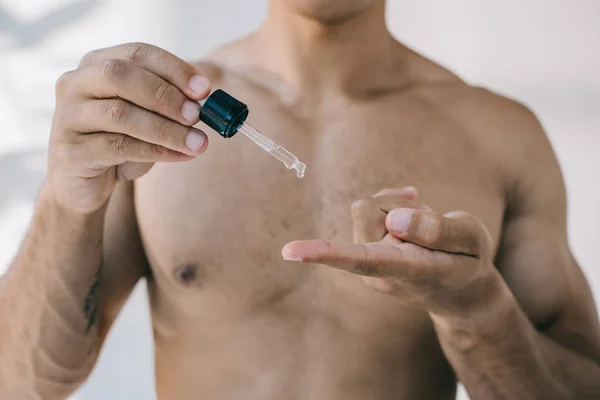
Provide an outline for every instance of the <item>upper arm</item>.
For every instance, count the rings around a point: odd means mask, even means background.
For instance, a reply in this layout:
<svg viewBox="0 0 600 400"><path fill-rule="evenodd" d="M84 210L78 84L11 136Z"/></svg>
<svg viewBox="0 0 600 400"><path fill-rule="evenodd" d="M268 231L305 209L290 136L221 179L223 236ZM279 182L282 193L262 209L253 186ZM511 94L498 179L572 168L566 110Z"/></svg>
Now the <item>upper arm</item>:
<svg viewBox="0 0 600 400"><path fill-rule="evenodd" d="M496 259L496 265L521 306L536 327L558 343L580 354L600 361L600 332L595 304L588 284L569 248L567 234L567 213L565 189L560 169L553 150L536 118L520 105L518 119L522 122L516 128L518 136L512 147L520 147L515 151L519 156L513 172L515 177L507 191L507 203L502 237Z"/></svg>
<svg viewBox="0 0 600 400"><path fill-rule="evenodd" d="M145 255L139 235L133 200L133 182L122 182L117 185L110 199L106 214L103 241L103 265L101 285L101 314L98 331L99 343L103 342L109 330L132 290L141 277L145 275L148 269Z"/></svg>

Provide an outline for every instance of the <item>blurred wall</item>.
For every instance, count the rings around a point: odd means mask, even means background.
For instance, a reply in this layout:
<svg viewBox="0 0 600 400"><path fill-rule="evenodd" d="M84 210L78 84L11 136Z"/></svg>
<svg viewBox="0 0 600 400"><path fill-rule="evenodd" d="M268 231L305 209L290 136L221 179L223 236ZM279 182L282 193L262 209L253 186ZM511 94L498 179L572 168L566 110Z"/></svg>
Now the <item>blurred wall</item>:
<svg viewBox="0 0 600 400"><path fill-rule="evenodd" d="M600 0L389 0L388 20L391 31L408 45L448 67L472 83L485 86L523 101L537 113L546 128L560 159L566 179L569 198L571 244L595 292L600 294L600 275L595 247L600 241L600 163L597 154L600 147ZM223 0L217 1L193 0L0 0L0 274L7 267L27 226L37 188L45 172L45 151L53 109L53 83L63 71L75 68L80 57L89 50L128 41L144 41L163 47L185 58L196 59L213 47L244 34L258 27L266 11L266 0ZM111 333L92 377L73 398L78 400L123 399L154 399L151 333L144 285L138 285Z"/></svg>

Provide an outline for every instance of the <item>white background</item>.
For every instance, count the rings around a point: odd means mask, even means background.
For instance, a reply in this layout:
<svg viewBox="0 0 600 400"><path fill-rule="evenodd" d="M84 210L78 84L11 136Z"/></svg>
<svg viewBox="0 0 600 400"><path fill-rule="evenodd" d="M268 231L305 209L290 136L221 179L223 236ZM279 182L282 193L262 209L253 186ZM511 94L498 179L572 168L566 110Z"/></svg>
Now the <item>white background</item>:
<svg viewBox="0 0 600 400"><path fill-rule="evenodd" d="M389 0L388 23L393 34L410 46L448 67L470 82L487 87L523 101L539 115L557 152L565 174L569 198L570 236L572 247L596 294L600 291L600 275L596 248L600 242L600 38L600 0ZM197 59L209 49L257 28L264 19L266 0L0 0L0 274L6 269L17 248L29 220L36 190L45 172L45 151L53 109L53 84L61 73L76 66L79 58L88 50L128 41L145 41L161 46L184 58ZM89 380L73 398L77 400L124 399L153 399L152 345L145 288L139 284L110 335L96 369Z"/></svg>

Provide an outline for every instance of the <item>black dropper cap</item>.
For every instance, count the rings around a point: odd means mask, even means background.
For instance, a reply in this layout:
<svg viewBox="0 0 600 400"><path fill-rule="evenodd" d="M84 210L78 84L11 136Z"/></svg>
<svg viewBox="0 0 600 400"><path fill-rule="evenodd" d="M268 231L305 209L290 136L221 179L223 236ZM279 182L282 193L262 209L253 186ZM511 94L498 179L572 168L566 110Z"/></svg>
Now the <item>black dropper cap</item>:
<svg viewBox="0 0 600 400"><path fill-rule="evenodd" d="M206 100L200 111L199 119L207 125L216 131L225 138L229 138L233 136L246 119L249 113L248 107L243 103L228 94L219 88L211 94Z"/></svg>

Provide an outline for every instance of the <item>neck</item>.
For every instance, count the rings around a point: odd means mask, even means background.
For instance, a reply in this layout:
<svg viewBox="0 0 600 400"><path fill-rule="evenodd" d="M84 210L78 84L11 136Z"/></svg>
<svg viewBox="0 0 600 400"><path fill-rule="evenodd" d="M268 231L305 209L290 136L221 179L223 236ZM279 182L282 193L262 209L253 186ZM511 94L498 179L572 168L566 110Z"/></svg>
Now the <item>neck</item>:
<svg viewBox="0 0 600 400"><path fill-rule="evenodd" d="M289 9L278 1L271 1L267 21L254 38L253 51L259 65L280 77L290 85L301 90L303 95L317 97L329 94L357 95L383 90L390 87L392 76L397 76L398 68L397 43L388 32L385 22L385 1L378 1L359 14L342 21L328 23L309 18Z"/></svg>

